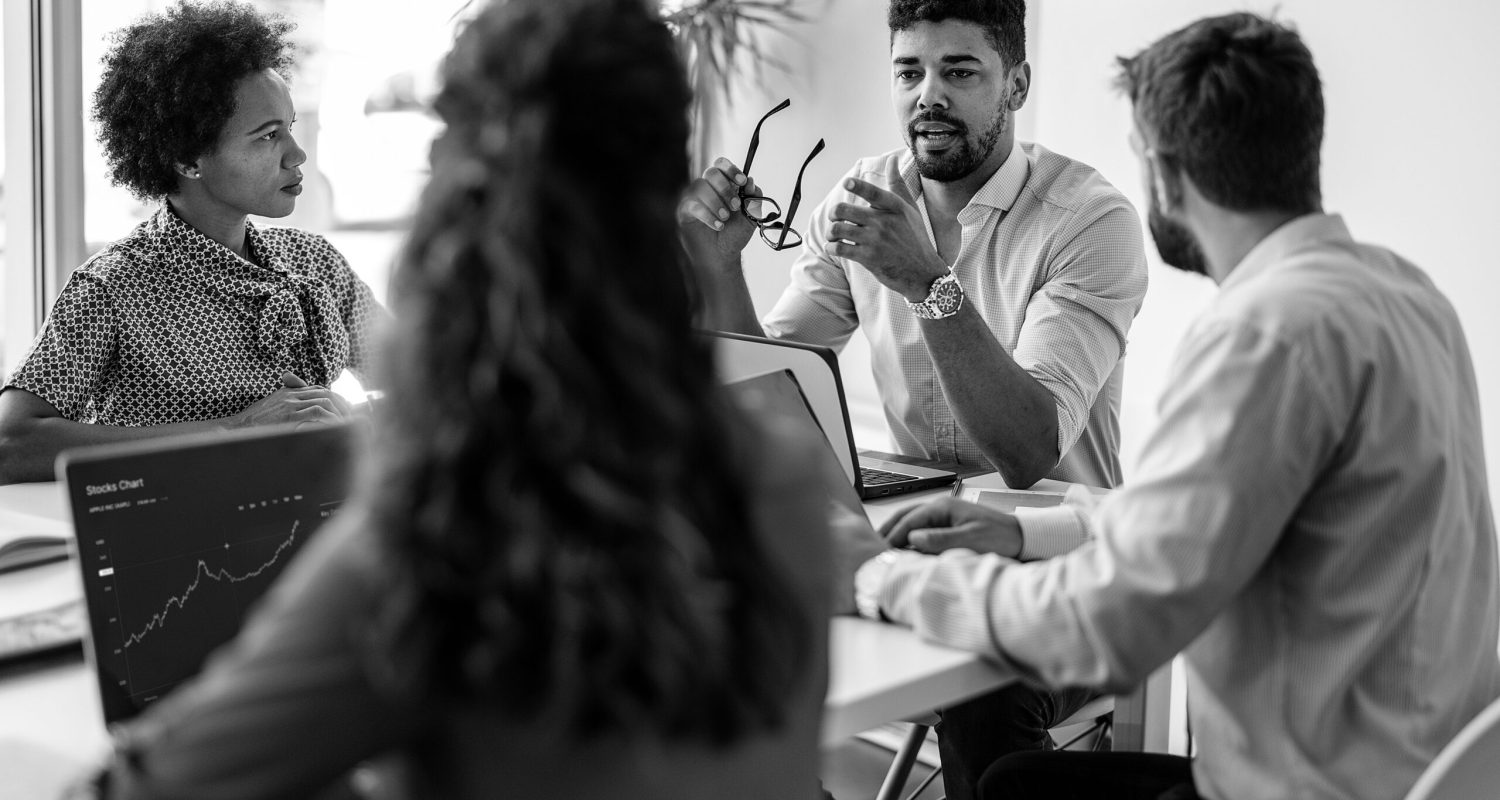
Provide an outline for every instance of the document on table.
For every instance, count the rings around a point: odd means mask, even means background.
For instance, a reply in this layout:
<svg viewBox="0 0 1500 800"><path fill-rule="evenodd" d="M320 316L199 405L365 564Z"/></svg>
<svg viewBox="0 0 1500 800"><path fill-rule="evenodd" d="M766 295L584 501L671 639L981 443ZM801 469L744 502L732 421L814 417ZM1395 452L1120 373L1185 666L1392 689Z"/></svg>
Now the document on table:
<svg viewBox="0 0 1500 800"><path fill-rule="evenodd" d="M1028 507L1052 507L1062 503L1065 493L1061 491L1001 489L966 486L960 494L962 499L1008 512L1014 512L1017 508Z"/></svg>
<svg viewBox="0 0 1500 800"><path fill-rule="evenodd" d="M71 549L69 540L66 536L47 534L30 534L0 530L0 574L8 572L65 560L69 558Z"/></svg>
<svg viewBox="0 0 1500 800"><path fill-rule="evenodd" d="M0 575L0 662L75 644L81 640L86 622L82 599L82 589L76 566L70 559L16 570Z"/></svg>
<svg viewBox="0 0 1500 800"><path fill-rule="evenodd" d="M56 484L19 484L0 488L0 661L38 653L80 641L86 621L82 603L82 588L76 565L71 559L71 527L67 522L60 489Z"/></svg>

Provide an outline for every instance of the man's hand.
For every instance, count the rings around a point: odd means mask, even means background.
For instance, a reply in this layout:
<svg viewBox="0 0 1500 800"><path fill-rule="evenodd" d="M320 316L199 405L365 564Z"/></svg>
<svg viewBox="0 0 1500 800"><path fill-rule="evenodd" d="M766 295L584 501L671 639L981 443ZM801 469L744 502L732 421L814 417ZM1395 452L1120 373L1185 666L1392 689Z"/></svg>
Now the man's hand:
<svg viewBox="0 0 1500 800"><path fill-rule="evenodd" d="M992 553L1018 559L1022 545L1021 527L1014 515L976 504L951 498L941 498L928 503L904 509L885 523L880 532L890 547L899 548L907 547L925 553L938 553L951 548L964 548L981 553Z"/></svg>
<svg viewBox="0 0 1500 800"><path fill-rule="evenodd" d="M834 593L832 610L834 614L852 614L856 612L854 587L855 574L864 563L889 547L887 543L877 535L866 518L837 503L830 503L829 511L833 548L833 567L835 572L832 583Z"/></svg>
<svg viewBox="0 0 1500 800"><path fill-rule="evenodd" d="M899 195L857 178L848 178L844 187L870 205L840 202L828 212L832 223L827 250L832 255L850 259L863 265L885 286L901 294L913 303L926 299L933 280L948 272L948 267L928 239L920 213L905 186L897 183Z"/></svg>
<svg viewBox="0 0 1500 800"><path fill-rule="evenodd" d="M756 226L743 212L742 192L748 198L760 197L761 193L752 180L733 163L721 157L687 188L677 208L679 235L692 261L704 268L719 270L730 269L738 264L738 256L755 232Z"/></svg>
<svg viewBox="0 0 1500 800"><path fill-rule="evenodd" d="M289 422L301 424L335 424L349 417L352 410L345 399L323 386L310 385L292 372L284 372L282 376L283 387L226 420L229 428L243 428Z"/></svg>

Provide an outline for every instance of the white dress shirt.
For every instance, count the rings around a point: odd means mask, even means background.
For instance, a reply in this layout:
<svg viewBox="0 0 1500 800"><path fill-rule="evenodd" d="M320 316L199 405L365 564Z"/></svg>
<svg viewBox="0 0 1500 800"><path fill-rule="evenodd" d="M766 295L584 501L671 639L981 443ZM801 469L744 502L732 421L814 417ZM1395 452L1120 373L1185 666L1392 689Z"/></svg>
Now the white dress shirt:
<svg viewBox="0 0 1500 800"><path fill-rule="evenodd" d="M1016 143L1005 162L960 212L961 246L951 271L1001 346L1054 396L1057 408L1059 464L1047 477L1113 488L1120 480L1118 414L1122 373L1120 366L1129 327L1143 300L1148 280L1139 219L1125 197L1091 167L1034 145ZM864 203L845 188L842 179L810 218L789 287L762 323L768 336L841 348L858 327L870 341L874 377L897 448L906 455L971 464L988 464L977 445L960 429L942 391L917 320L900 294L888 289L858 262L830 255L825 248L830 235L829 210L838 202ZM909 151L904 149L859 161L849 174L887 189L903 182L927 220L920 179Z"/></svg>
<svg viewBox="0 0 1500 800"><path fill-rule="evenodd" d="M1190 719L1199 751L1193 769L1199 791L1208 798L1401 798L1442 746L1499 692L1496 535L1487 487L1475 380L1466 340L1451 306L1419 269L1384 249L1354 242L1340 218L1318 214L1292 220L1261 241L1228 276L1211 308L1195 322L1180 348L1135 480L1087 510L1076 504L1028 512L1022 522L1033 553L1088 539L1068 555L1026 564L960 550L888 563L879 592L881 610L931 639L986 653L1045 683L1124 690L1182 650L1188 678Z"/></svg>

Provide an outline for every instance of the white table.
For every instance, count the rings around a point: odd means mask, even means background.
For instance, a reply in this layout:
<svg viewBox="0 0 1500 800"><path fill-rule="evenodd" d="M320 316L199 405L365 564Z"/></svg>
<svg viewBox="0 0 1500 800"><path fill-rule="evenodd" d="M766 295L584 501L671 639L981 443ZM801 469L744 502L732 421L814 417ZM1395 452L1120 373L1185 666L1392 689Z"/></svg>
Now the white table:
<svg viewBox="0 0 1500 800"><path fill-rule="evenodd" d="M71 535L71 519L62 485L56 482L0 485L0 533L8 531L63 534Z"/></svg>
<svg viewBox="0 0 1500 800"><path fill-rule="evenodd" d="M970 653L924 642L907 628L854 618L835 618L830 627L830 677L821 742L832 746L859 732L888 721L912 717L998 688L1013 678L999 666ZM36 668L0 672L0 774L27 777L39 797L68 774L102 756L108 745L97 694L90 672L80 660L68 660ZM55 483L0 487L0 532L17 525L54 531L68 529L68 516L62 491ZM877 525L900 507L925 498L916 496L879 500L866 506ZM991 478L970 479L969 485L987 485ZM1055 482L1037 488L1060 488Z"/></svg>
<svg viewBox="0 0 1500 800"><path fill-rule="evenodd" d="M1015 677L993 663L967 652L923 642L908 628L851 617L834 618L830 632L830 682L824 709L822 742L825 747L833 746L862 731L890 721L923 716L939 708L992 691Z"/></svg>

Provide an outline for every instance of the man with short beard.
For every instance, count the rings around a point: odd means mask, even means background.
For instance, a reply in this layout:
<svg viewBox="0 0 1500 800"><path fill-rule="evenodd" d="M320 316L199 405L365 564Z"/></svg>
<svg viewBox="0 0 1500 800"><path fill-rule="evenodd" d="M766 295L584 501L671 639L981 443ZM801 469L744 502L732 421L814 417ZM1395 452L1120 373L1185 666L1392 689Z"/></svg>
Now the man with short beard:
<svg viewBox="0 0 1500 800"><path fill-rule="evenodd" d="M893 0L889 7L892 97L906 147L859 161L812 215L787 290L762 323L757 320L742 273L740 252L756 231L742 206L760 194L753 180L727 159L719 158L692 187L679 208L683 240L690 255L714 283L708 289L710 322L721 329L841 347L860 326L870 343L874 375L897 448L907 456L994 467L1011 487L1028 487L1044 477L1109 488L1120 482L1118 413L1126 336L1147 288L1141 221L1124 196L1087 165L1015 138L1014 116L1028 98L1032 69L1025 61L1024 0ZM966 800L987 763L1012 750L1051 747L1047 728L1066 718L1092 695L1079 691L1051 694L1017 686L946 712L938 728L948 797ZM957 545L1026 558L1045 557L1046 550L1025 550L1019 541L972 540L959 533L918 537L913 546L934 551Z"/></svg>
<svg viewBox="0 0 1500 800"><path fill-rule="evenodd" d="M1341 217L1323 212L1319 172L1324 116L1321 82L1310 52L1293 29L1248 13L1200 19L1121 62L1121 84L1134 106L1133 142L1151 201L1150 226L1164 262L1212 278L1219 294L1184 336L1157 406L1159 425L1147 438L1135 477L1105 498L1010 514L949 499L904 511L889 522L883 539L853 526L839 527L844 606L911 626L925 638L983 653L1028 680L1050 686L1130 687L1182 651L1195 758L1152 753L1013 753L991 765L978 785L981 798L1399 800L1454 734L1500 695L1500 578L1474 368L1456 311L1422 270L1389 250L1354 240ZM955 549L936 556L895 549L924 529L957 526L994 539L1021 538L1072 552L1032 564Z"/></svg>
<svg viewBox="0 0 1500 800"><path fill-rule="evenodd" d="M1146 292L1146 262L1140 220L1124 196L1089 166L1017 139L1013 120L1031 91L1023 0L892 0L887 16L891 35L891 97L907 147L859 161L813 213L789 286L761 324L754 314L738 255L755 231L740 199L759 196L753 180L723 157L702 174L678 209L685 247L709 278L709 321L721 329L839 347L861 326L870 344L871 364L895 444L903 455L994 467L1009 485L1024 488L1045 477L1112 489L1119 481L1119 407L1125 339ZM985 765L1004 753L1053 746L1046 729L1089 701L1089 692L1046 693L1018 685L946 712L938 728L949 798L966 800ZM957 545L1031 558L1050 554L995 540L958 540L937 534L912 543L933 551Z"/></svg>
<svg viewBox="0 0 1500 800"><path fill-rule="evenodd" d="M710 276L708 322L719 329L840 347L861 327L872 346L873 371L896 445L904 455L994 467L1011 486L1026 487L1045 477L1111 488L1120 481L1118 411L1127 331L1144 297L1147 281L1140 221L1124 196L1087 165L1015 138L1014 116L1028 98L1032 70L1024 59L1024 0L893 0L889 8L893 101L906 147L859 161L812 215L787 289L761 325L744 282L740 254L757 229L744 211L760 194L753 179L722 157L697 180L679 207L682 237L691 258Z"/></svg>

